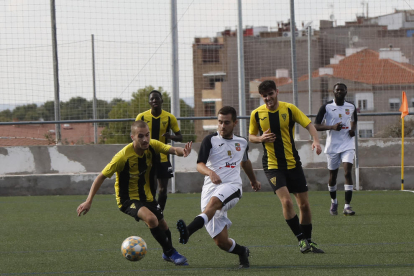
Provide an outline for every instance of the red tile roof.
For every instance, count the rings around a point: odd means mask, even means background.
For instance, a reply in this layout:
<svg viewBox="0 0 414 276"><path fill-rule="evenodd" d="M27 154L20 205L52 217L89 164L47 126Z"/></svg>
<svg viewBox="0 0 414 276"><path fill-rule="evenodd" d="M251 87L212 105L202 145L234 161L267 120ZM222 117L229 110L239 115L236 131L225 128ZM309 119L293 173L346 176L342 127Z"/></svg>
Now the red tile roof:
<svg viewBox="0 0 414 276"><path fill-rule="evenodd" d="M414 83L414 66L407 63L402 63L389 59L379 59L379 53L369 49L364 49L339 61L339 64L333 64L325 66L327 68L333 68L333 77L375 85L400 84ZM320 77L319 70L312 71L312 78ZM304 81L308 79L308 75L304 75L299 78L298 81Z"/></svg>
<svg viewBox="0 0 414 276"><path fill-rule="evenodd" d="M55 128L55 124L39 124L37 125L8 125L0 126L0 147L9 146L25 146L48 145L55 145L55 136L54 132ZM70 124L71 129L65 129L62 123L61 127L61 136L62 144L89 144L94 142L94 127L92 123L78 123L74 124ZM103 128L98 126L98 134L99 136Z"/></svg>

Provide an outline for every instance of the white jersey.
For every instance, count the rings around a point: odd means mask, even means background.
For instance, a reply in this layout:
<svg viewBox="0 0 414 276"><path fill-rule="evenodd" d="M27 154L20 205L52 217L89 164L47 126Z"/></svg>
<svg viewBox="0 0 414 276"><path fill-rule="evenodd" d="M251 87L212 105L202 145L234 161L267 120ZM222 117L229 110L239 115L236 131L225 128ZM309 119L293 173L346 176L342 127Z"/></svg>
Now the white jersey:
<svg viewBox="0 0 414 276"><path fill-rule="evenodd" d="M248 160L248 141L242 137L234 135L232 139L225 139L216 132L216 133L208 135L204 138L201 144L197 163L202 162L210 169L214 171L221 179L222 183L242 185L242 180L240 174L240 162ZM205 176L204 181L204 187L208 185L217 185L212 183L209 176Z"/></svg>
<svg viewBox="0 0 414 276"><path fill-rule="evenodd" d="M320 124L325 123L325 125L334 125L340 122L343 124L341 131L331 130L326 130L327 136L326 143L324 153L340 153L351 149L355 150L355 137L350 137L348 132L351 128L351 122L357 122L357 114L355 106L352 103L345 101L343 105L341 106L336 105L335 101L333 100L328 102L320 108L315 121L315 124Z"/></svg>

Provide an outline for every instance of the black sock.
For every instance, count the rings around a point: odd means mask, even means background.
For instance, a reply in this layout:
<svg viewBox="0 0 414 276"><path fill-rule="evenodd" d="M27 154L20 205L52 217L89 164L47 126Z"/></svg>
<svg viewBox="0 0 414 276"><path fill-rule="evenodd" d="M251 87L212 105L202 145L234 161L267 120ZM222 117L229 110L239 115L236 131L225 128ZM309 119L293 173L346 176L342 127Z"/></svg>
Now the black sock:
<svg viewBox="0 0 414 276"><path fill-rule="evenodd" d="M244 254L245 250L245 247L240 245L236 243L235 247L234 248L230 253L240 255Z"/></svg>
<svg viewBox="0 0 414 276"><path fill-rule="evenodd" d="M164 211L165 206L166 204L167 198L167 194L158 194L158 198L157 201L160 206L162 211Z"/></svg>
<svg viewBox="0 0 414 276"><path fill-rule="evenodd" d="M337 195L336 191L332 191L334 192L330 192L330 195L331 199L336 199Z"/></svg>
<svg viewBox="0 0 414 276"><path fill-rule="evenodd" d="M292 219L286 220L286 221L289 226L291 230L297 238L298 240L299 241L303 239L304 237L302 230L300 226L298 217L296 214Z"/></svg>
<svg viewBox="0 0 414 276"><path fill-rule="evenodd" d="M171 243L165 233L165 231L162 231L158 225L157 227L153 228L150 229L151 233L153 236L161 246L163 250L164 253L168 256L172 255L171 254L171 249L173 249L171 245L170 245Z"/></svg>
<svg viewBox="0 0 414 276"><path fill-rule="evenodd" d="M345 204L350 204L350 203L352 199L352 190L348 190L350 191L345 191Z"/></svg>
<svg viewBox="0 0 414 276"><path fill-rule="evenodd" d="M304 238L308 240L309 243L311 241L312 229L312 224L305 225L301 224L300 226L301 226L304 236Z"/></svg>
<svg viewBox="0 0 414 276"><path fill-rule="evenodd" d="M172 245L171 233L169 229L168 228L165 232L165 236L166 235L168 239L169 245L172 249L173 246Z"/></svg>
<svg viewBox="0 0 414 276"><path fill-rule="evenodd" d="M187 229L190 237L194 232L195 232L203 227L205 222L203 217L199 216L197 216L187 227Z"/></svg>

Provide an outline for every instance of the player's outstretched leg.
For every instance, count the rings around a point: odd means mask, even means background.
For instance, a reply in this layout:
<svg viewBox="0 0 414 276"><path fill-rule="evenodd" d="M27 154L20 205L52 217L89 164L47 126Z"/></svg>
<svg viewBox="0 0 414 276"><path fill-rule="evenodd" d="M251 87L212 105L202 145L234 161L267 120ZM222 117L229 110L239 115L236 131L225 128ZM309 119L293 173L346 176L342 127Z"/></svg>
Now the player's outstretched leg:
<svg viewBox="0 0 414 276"><path fill-rule="evenodd" d="M176 265L180 265L184 266L188 265L188 263L186 257L177 252L174 248L170 251L172 252L168 252L167 251L168 255L164 253L163 252L162 257L165 261L174 263Z"/></svg>
<svg viewBox="0 0 414 276"><path fill-rule="evenodd" d="M177 221L177 228L180 234L180 237L179 242L183 244L186 244L188 242L189 238L189 233L187 227L185 223L182 219L181 219Z"/></svg>

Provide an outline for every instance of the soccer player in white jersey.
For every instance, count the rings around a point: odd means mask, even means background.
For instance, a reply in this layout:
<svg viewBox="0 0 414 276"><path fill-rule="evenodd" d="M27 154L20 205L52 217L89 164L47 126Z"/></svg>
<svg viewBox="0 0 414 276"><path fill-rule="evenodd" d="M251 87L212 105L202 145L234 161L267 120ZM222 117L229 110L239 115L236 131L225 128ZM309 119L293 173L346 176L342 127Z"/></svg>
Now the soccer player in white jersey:
<svg viewBox="0 0 414 276"><path fill-rule="evenodd" d="M343 214L347 216L355 214L350 205L352 197L353 186L352 175L352 169L355 152L355 132L357 125L357 113L354 104L344 100L347 93L347 86L342 83L336 83L333 90L334 96L334 100L329 101L320 108L315 121L315 126L318 131L326 130L327 136L325 148L324 152L326 153L327 157L328 168L330 172L328 187L331 197L331 202L330 215L337 215L338 202L336 194L337 188L336 182L339 166L343 163L345 178L344 191L345 189L345 204Z"/></svg>
<svg viewBox="0 0 414 276"><path fill-rule="evenodd" d="M233 107L225 106L218 111L218 131L205 137L201 144L199 154L197 161L197 169L201 174L205 175L201 198L201 212L187 227L183 220L178 220L177 227L180 233L180 243L186 244L192 234L204 226L219 248L230 253L239 255L239 268L249 268L249 249L236 243L234 240L228 237L228 230L232 223L227 216L227 211L234 207L242 195L242 181L240 175L240 167L242 167L251 182L252 188L256 191L261 188L261 183L257 181L250 161L248 158L248 142L245 138L234 135L233 130L238 123L237 118L236 111Z"/></svg>

